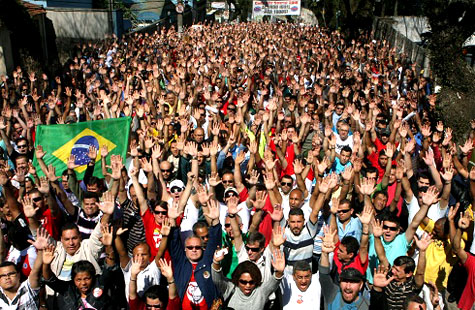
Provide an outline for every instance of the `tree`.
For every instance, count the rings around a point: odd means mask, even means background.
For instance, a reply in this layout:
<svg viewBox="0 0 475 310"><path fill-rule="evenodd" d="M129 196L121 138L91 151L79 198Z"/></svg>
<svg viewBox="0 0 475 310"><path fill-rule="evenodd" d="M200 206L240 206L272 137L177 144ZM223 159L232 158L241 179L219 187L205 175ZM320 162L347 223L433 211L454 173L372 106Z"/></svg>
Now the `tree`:
<svg viewBox="0 0 475 310"><path fill-rule="evenodd" d="M475 84L475 73L464 60L462 50L463 44L475 31L475 0L423 0L423 11L429 22L431 29L428 45L432 70L436 78L436 84L443 87L438 97L442 116L447 125L453 128L456 138L460 139L468 129L470 120L475 118Z"/></svg>

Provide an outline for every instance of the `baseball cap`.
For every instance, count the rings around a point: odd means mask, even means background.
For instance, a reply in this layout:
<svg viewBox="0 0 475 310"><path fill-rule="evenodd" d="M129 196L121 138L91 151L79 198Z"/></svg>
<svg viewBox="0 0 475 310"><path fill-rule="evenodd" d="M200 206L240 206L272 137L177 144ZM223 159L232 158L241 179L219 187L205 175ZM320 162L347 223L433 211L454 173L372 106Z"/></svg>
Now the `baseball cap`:
<svg viewBox="0 0 475 310"><path fill-rule="evenodd" d="M224 193L224 197L226 197L229 192L232 192L237 193L235 194L239 196L239 194L236 188L234 187L229 187L225 189Z"/></svg>
<svg viewBox="0 0 475 310"><path fill-rule="evenodd" d="M357 269L353 268L347 268L342 271L339 277L341 282L341 280L345 280L353 282L357 282L364 281L365 279L363 275Z"/></svg>
<svg viewBox="0 0 475 310"><path fill-rule="evenodd" d="M169 187L170 189L174 187L185 188L185 187L184 183L180 180L174 180L170 183Z"/></svg>

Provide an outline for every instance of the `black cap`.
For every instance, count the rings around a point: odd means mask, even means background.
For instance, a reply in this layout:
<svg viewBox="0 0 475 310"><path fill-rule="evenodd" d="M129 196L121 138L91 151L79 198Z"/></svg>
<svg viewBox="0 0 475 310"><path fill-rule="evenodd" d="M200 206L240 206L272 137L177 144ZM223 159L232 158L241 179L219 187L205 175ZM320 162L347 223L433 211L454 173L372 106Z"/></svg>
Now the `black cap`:
<svg viewBox="0 0 475 310"><path fill-rule="evenodd" d="M354 268L347 268L342 271L339 277L341 282L341 280L345 280L353 282L357 282L364 281L365 279L361 272Z"/></svg>

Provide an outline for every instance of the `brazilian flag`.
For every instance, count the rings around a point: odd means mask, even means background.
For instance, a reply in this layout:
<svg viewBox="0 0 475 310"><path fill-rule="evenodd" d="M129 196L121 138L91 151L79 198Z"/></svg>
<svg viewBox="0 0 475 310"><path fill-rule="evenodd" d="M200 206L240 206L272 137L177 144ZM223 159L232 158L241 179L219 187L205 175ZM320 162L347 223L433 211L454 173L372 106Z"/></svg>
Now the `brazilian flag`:
<svg viewBox="0 0 475 310"><path fill-rule="evenodd" d="M46 153L43 159L47 166L51 165L55 166L57 175L60 175L67 167L67 163L71 154L75 155L75 163L80 166L75 169L78 179L82 179L90 159L88 156L89 147L93 146L97 148L96 166L93 174L98 177L103 177L100 163L101 159L100 150L103 145L107 145L109 152L109 157L113 154L121 155L124 160L126 155L130 129L131 117L125 118L119 118L93 121L83 122L73 124L41 125L37 126L35 141L35 147L41 145ZM43 175L35 156L33 163L39 176Z"/></svg>

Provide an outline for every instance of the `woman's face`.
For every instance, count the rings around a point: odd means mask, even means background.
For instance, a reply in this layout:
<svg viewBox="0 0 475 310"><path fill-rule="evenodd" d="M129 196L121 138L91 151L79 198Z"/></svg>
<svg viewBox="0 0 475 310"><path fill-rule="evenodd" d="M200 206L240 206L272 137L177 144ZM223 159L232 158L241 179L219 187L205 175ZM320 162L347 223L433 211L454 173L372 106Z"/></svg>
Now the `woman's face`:
<svg viewBox="0 0 475 310"><path fill-rule="evenodd" d="M256 286L256 284L249 273L244 273L240 276L239 281L239 288L242 292L244 295L248 296L252 293Z"/></svg>
<svg viewBox="0 0 475 310"><path fill-rule="evenodd" d="M87 295L88 292L92 286L93 277L87 272L79 272L75 275L74 279L74 283L75 285L78 289L82 296L83 295Z"/></svg>

